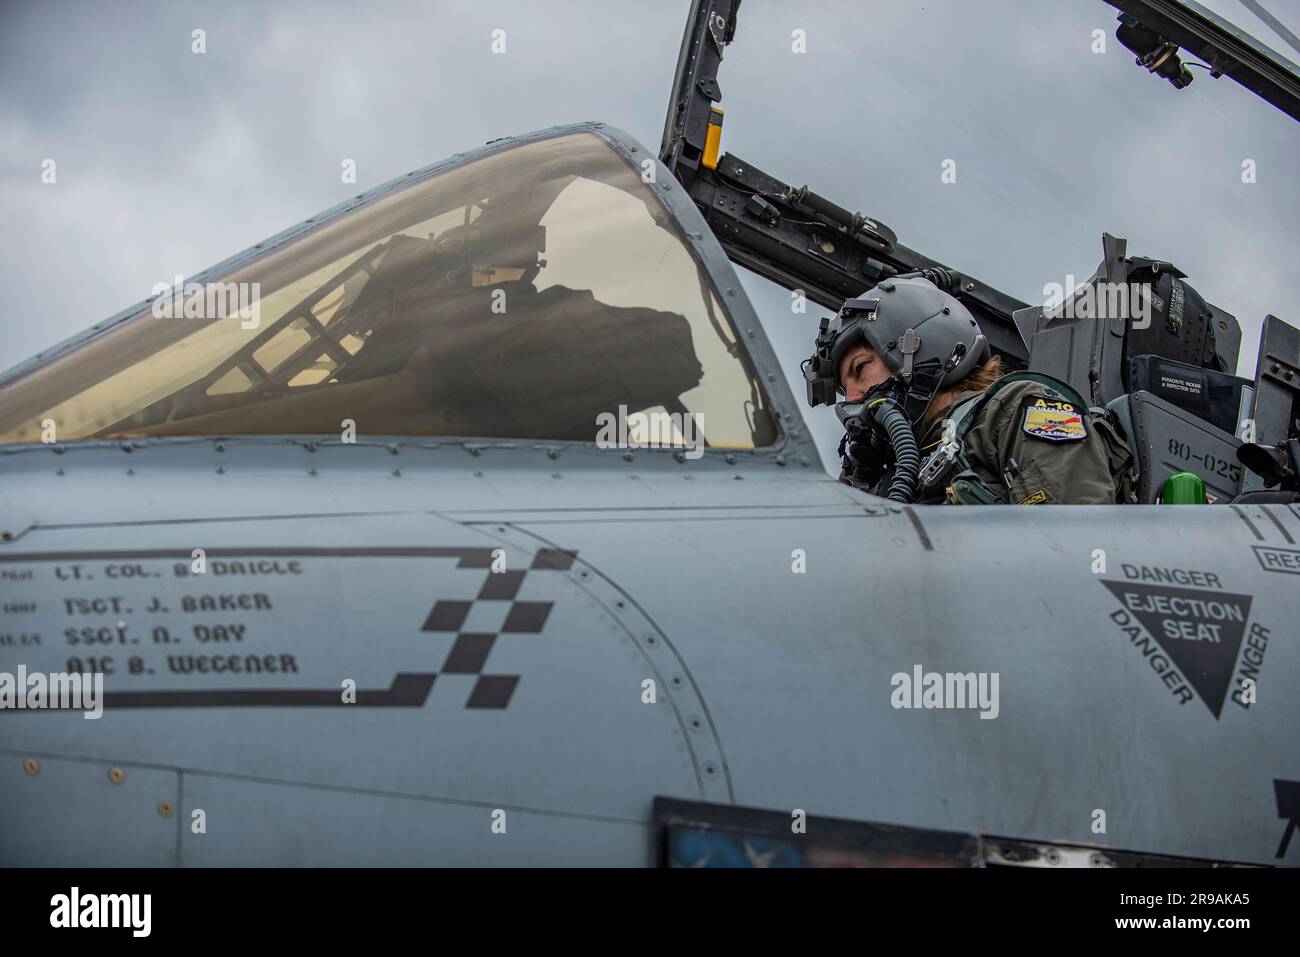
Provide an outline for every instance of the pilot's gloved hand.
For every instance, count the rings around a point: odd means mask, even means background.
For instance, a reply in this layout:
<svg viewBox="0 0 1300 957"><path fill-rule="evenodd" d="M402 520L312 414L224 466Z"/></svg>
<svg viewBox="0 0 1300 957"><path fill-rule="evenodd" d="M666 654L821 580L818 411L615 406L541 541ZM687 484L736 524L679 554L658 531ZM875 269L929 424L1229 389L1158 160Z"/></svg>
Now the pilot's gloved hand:
<svg viewBox="0 0 1300 957"><path fill-rule="evenodd" d="M865 440L854 441L846 432L838 447L842 468L839 480L860 489L871 490L877 486L891 463L888 453L888 447L881 448L878 444Z"/></svg>

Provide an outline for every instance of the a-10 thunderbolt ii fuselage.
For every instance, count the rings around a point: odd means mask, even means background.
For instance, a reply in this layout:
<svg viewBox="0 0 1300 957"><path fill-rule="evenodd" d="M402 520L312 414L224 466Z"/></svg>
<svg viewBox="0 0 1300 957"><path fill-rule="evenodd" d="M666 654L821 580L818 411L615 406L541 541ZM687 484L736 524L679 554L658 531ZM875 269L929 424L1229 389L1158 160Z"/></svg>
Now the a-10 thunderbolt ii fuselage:
<svg viewBox="0 0 1300 957"><path fill-rule="evenodd" d="M150 300L14 370L0 383L0 674L102 672L104 713L8 708L0 713L0 862L7 864L650 864L657 855L651 808L658 797L827 817L1212 860L1294 864L1285 797L1299 777L1300 510L1282 505L906 508L866 496L828 477L760 324L714 234L652 154L608 126L587 124L506 140L391 183L219 265L193 282L260 282L258 318L169 315ZM649 409L670 426L648 445ZM683 433L698 420L703 448Z"/></svg>

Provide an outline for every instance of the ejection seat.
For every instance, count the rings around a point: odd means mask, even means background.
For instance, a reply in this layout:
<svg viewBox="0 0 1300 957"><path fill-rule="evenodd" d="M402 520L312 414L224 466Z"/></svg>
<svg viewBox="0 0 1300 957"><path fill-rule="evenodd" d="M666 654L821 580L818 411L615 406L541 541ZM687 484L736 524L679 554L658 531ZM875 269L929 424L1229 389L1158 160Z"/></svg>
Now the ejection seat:
<svg viewBox="0 0 1300 957"><path fill-rule="evenodd" d="M1029 352L1029 368L1064 380L1120 426L1132 453L1133 503L1156 503L1168 477L1186 471L1202 478L1209 502L1236 502L1294 502L1294 472L1283 463L1269 473L1268 463L1285 454L1272 446L1295 438L1300 426L1300 331L1271 316L1264 321L1255 380L1234 376L1241 333L1235 318L1204 300L1172 264L1138 257L1125 258L1125 240L1103 235L1104 258L1096 273L1058 311L1029 306L1014 313L1014 321ZM1265 492L1266 485L1283 485L1276 492Z"/></svg>

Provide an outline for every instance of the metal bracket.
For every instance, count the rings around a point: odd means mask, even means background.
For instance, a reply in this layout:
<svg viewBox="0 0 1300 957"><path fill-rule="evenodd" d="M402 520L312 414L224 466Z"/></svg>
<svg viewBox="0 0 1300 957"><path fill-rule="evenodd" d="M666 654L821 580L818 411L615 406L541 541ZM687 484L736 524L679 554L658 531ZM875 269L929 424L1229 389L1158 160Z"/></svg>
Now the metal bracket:
<svg viewBox="0 0 1300 957"><path fill-rule="evenodd" d="M717 49L719 57L722 56L724 47L726 43L726 20L719 14L712 14L709 19L709 33Z"/></svg>

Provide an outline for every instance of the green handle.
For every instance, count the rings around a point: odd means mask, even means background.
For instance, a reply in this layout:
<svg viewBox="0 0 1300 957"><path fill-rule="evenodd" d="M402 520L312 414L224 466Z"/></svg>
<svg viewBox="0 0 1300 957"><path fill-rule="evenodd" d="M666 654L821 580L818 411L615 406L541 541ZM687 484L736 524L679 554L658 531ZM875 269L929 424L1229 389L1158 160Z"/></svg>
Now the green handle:
<svg viewBox="0 0 1300 957"><path fill-rule="evenodd" d="M1190 472L1179 472L1171 475L1167 478L1162 488L1160 500L1164 504L1207 504L1205 482L1197 475Z"/></svg>

